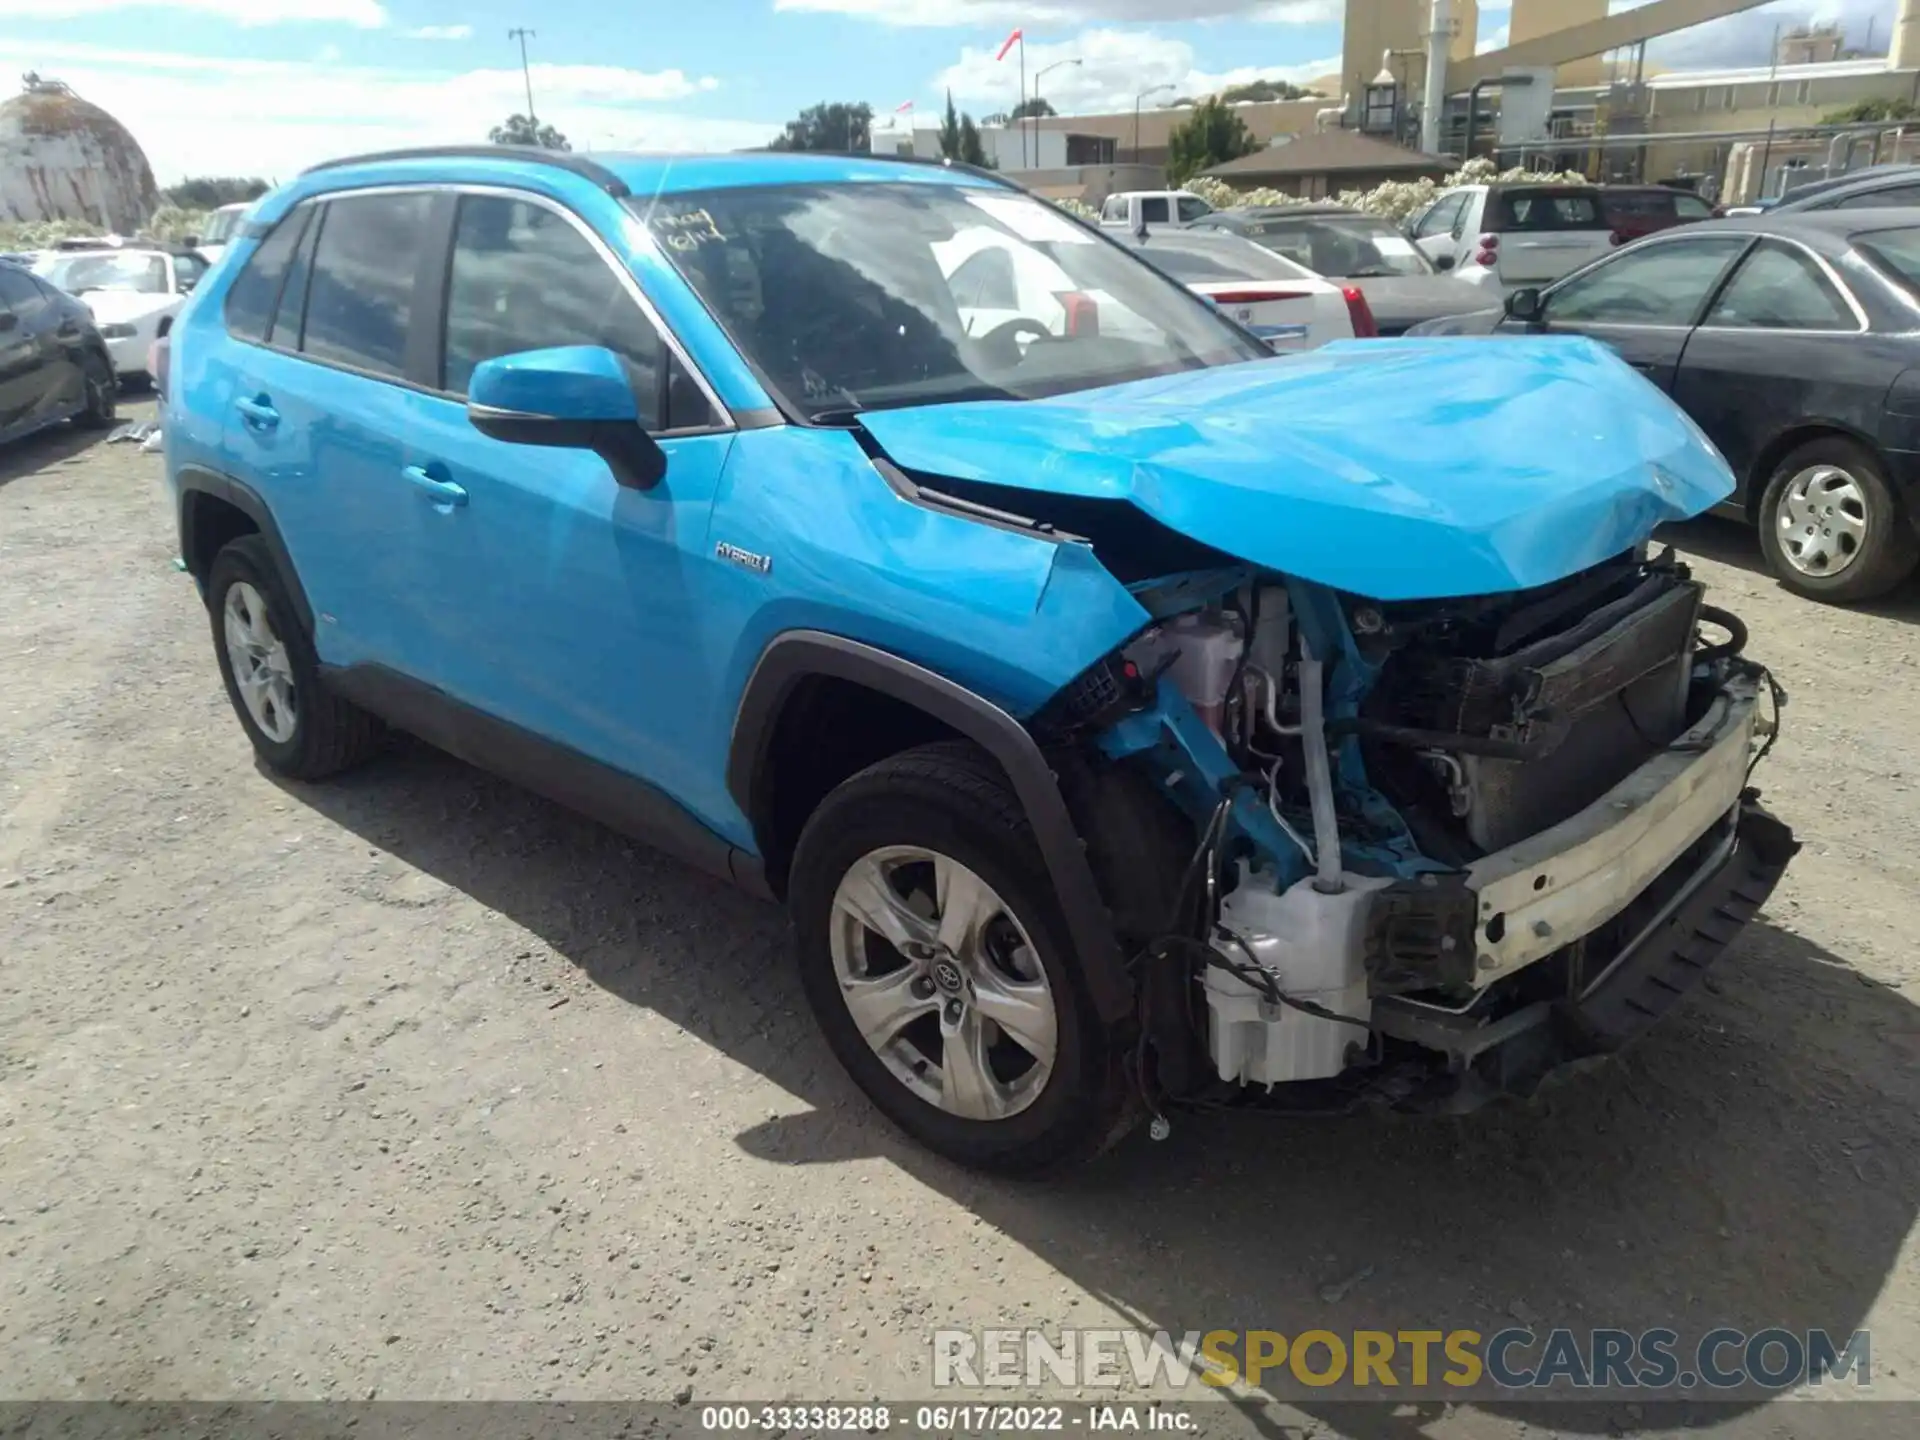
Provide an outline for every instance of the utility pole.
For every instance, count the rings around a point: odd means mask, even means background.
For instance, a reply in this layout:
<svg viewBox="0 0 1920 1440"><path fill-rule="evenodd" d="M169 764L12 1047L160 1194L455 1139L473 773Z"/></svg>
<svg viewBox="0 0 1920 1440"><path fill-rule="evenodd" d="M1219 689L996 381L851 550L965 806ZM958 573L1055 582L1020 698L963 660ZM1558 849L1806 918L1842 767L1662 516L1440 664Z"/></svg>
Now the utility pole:
<svg viewBox="0 0 1920 1440"><path fill-rule="evenodd" d="M517 40L520 50L527 101L527 115L534 138L533 143L538 144L538 123L535 115L527 48L527 41L538 33L528 28L517 27L509 29L508 33L510 40Z"/></svg>

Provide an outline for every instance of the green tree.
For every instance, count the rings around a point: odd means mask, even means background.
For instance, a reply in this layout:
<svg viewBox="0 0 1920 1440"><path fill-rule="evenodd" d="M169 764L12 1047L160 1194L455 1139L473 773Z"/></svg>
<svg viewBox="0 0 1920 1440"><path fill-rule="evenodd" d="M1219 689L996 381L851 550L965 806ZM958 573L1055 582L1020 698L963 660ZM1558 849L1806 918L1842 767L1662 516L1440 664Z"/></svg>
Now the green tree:
<svg viewBox="0 0 1920 1440"><path fill-rule="evenodd" d="M232 177L190 177L161 191L163 203L190 210L211 210L229 204L255 200L271 188L268 181L258 178Z"/></svg>
<svg viewBox="0 0 1920 1440"><path fill-rule="evenodd" d="M823 102L804 109L796 119L787 122L783 133L767 147L777 151L852 153L868 150L873 114L871 106L865 103Z"/></svg>
<svg viewBox="0 0 1920 1440"><path fill-rule="evenodd" d="M1052 105L1041 96L1033 96L1017 105L1010 113L1010 119L1017 120L1028 118L1042 118L1054 116L1058 113Z"/></svg>
<svg viewBox="0 0 1920 1440"><path fill-rule="evenodd" d="M981 168L992 168L992 163L987 156L978 127L970 114L962 114L960 124L960 141L958 158L962 163Z"/></svg>
<svg viewBox="0 0 1920 1440"><path fill-rule="evenodd" d="M569 151L571 147L566 137L550 123L536 125L533 119L523 114L512 114L505 122L489 131L489 141L494 144L531 146L556 151Z"/></svg>
<svg viewBox="0 0 1920 1440"><path fill-rule="evenodd" d="M1852 105L1826 113L1820 117L1820 124L1843 124L1882 121L1904 121L1920 118L1920 107L1906 100L1898 99L1873 98L1859 101Z"/></svg>
<svg viewBox="0 0 1920 1440"><path fill-rule="evenodd" d="M1216 96L1207 98L1196 104L1188 118L1170 131L1168 170L1170 181L1178 186L1194 175L1211 167L1254 152L1260 147L1243 120Z"/></svg>

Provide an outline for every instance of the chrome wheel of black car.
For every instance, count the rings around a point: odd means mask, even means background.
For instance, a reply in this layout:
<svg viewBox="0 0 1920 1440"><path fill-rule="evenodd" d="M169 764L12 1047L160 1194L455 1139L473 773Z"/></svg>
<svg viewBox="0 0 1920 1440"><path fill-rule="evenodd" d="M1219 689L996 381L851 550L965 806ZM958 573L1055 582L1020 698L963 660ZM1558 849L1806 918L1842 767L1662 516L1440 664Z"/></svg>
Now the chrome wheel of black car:
<svg viewBox="0 0 1920 1440"><path fill-rule="evenodd" d="M1920 541L1877 456L1867 447L1850 439L1831 435L1803 444L1781 459L1767 483L1756 516L1761 546L1772 571L1787 588L1813 599L1836 603L1856 602L1882 596L1906 579L1920 561Z"/></svg>

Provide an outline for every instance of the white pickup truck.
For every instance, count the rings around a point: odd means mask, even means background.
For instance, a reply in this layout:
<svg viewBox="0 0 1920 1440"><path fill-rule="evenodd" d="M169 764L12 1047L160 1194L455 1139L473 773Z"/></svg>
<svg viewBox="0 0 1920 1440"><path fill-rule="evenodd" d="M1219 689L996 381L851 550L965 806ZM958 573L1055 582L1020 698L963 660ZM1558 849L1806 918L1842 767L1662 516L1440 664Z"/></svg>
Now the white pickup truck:
<svg viewBox="0 0 1920 1440"><path fill-rule="evenodd" d="M1185 226L1213 212L1215 207L1197 195L1180 190L1118 192L1108 196L1102 204L1099 219L1100 226L1138 231L1143 226Z"/></svg>
<svg viewBox="0 0 1920 1440"><path fill-rule="evenodd" d="M1620 237L1606 219L1601 189L1591 185L1522 183L1460 186L1448 190L1409 220L1407 231L1417 247L1441 270L1496 291L1549 284L1619 245Z"/></svg>

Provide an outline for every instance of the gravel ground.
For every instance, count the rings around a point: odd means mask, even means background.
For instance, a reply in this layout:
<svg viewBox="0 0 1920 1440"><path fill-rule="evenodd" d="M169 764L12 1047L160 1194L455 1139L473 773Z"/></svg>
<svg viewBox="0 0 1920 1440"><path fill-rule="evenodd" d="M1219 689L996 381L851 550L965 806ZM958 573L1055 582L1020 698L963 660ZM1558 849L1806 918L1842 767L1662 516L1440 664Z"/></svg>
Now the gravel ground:
<svg viewBox="0 0 1920 1440"><path fill-rule="evenodd" d="M415 1398L928 1397L935 1326L1148 1324L1172 1329L1572 1325L1872 1328L1876 1393L1920 1398L1920 1024L1920 858L1920 592L1852 613L1800 603L1771 584L1734 526L1700 521L1677 535L1791 692L1787 732L1759 780L1808 845L1767 911L1681 1013L1619 1062L1577 1076L1533 1105L1454 1121L1183 1119L1165 1144L1136 1140L1083 1174L1047 1187L990 1183L917 1152L875 1118L816 1038L791 972L782 917L534 797L416 745L323 788L279 784L256 769L218 683L203 612L175 554L157 455L57 432L0 453L0 1395L49 1398ZM1490 1405L1284 1412L1337 1434L1441 1437L1541 1433L1541 1410ZM1893 1433L1920 1412L1856 1404L1735 1409L1709 1417L1728 1434ZM1655 1417L1610 1410L1561 1427L1651 1432Z"/></svg>

